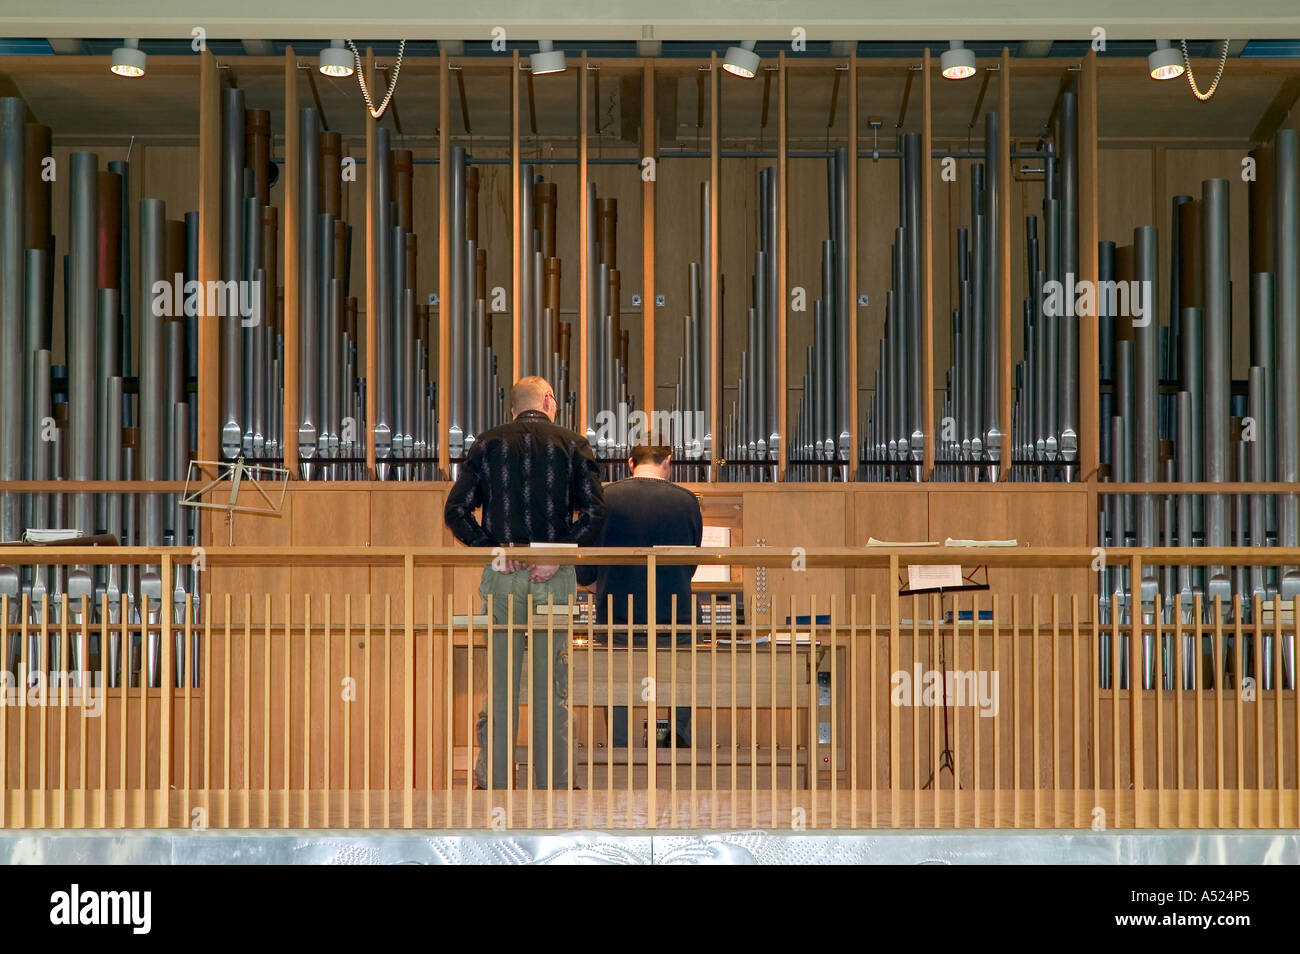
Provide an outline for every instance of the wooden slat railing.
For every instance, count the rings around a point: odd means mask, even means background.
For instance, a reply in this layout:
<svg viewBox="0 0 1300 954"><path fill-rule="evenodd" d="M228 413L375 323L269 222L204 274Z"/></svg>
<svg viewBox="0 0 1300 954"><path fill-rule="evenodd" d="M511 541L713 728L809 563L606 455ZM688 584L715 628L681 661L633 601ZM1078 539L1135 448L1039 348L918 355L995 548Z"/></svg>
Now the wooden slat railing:
<svg viewBox="0 0 1300 954"><path fill-rule="evenodd" d="M1300 698L1294 688L1294 622L1300 601L1155 603L1139 621L1102 620L1096 595L1005 592L914 596L867 592L832 592L778 600L763 614L753 600L712 605L706 622L662 624L648 646L645 626L605 623L547 606L514 628L492 622L475 592L439 593L422 581L451 579L451 568L483 565L483 550L236 548L207 550L206 565L380 568L401 575L395 592L208 593L171 602L173 573L195 556L183 549L0 549L3 564L158 566L167 600L161 612L141 600L140 618L113 619L107 603L59 608L0 598L0 644L17 655L0 710L0 827L7 828L874 828L1266 828L1299 826ZM892 580L911 563L961 562L1026 572L1092 565L1092 550L810 549L800 557L807 568L888 568ZM789 567L789 556L771 548L715 549L512 551L533 563L644 563L652 577L664 565L688 563ZM506 692L520 694L521 716L506 776L474 785L473 763L506 727L488 719L482 742L475 726L495 699L489 672L495 647L525 642L523 669L506 673ZM1132 569L1161 564L1295 565L1300 552L1268 548L1107 551L1106 560ZM532 712L565 720L557 733L531 731ZM534 664L549 697L532 706ZM555 689L557 668L568 667L567 692ZM615 723L623 725L626 745L613 745ZM543 634L562 655L541 652ZM678 709L689 737L677 738Z"/></svg>

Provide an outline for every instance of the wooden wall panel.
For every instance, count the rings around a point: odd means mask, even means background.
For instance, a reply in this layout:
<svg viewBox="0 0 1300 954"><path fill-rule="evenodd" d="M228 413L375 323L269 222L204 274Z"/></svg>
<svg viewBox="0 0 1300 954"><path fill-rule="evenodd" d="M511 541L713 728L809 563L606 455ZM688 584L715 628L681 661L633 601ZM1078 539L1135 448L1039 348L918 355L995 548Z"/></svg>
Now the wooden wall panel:
<svg viewBox="0 0 1300 954"><path fill-rule="evenodd" d="M1029 485L1021 485L1015 489L997 492L935 492L930 495L930 538L941 541L948 537L959 539L1017 539L1020 546L1085 546L1087 541L1088 497L1082 487L1076 492L1034 489ZM1079 594L1081 601L1091 596L1091 573L1086 570L1035 570L1029 571L989 571L989 582L994 592L1002 595L1005 616L1009 619L1011 593L1020 593L1024 602L1034 593Z"/></svg>
<svg viewBox="0 0 1300 954"><path fill-rule="evenodd" d="M445 530L443 515L446 493L441 490L402 490L395 488L388 492L370 493L370 541L372 545L393 546L432 546L443 545ZM433 567L415 567L416 588L415 619L417 623L427 623L428 609L427 597L433 594L436 614L445 602L446 569ZM403 569L399 567L372 567L370 571L370 592L379 606L386 595L391 595L395 605L401 605L404 590Z"/></svg>
<svg viewBox="0 0 1300 954"><path fill-rule="evenodd" d="M820 614L829 612L829 596L836 593L842 607L849 573L844 570L790 570L795 558L792 551L794 547L837 546L847 544L846 533L849 524L849 495L842 490L828 491L803 489L796 491L755 492L743 494L743 531L748 545L756 545L763 538L768 546L784 551L776 566L766 570L766 589L774 619L783 620L789 615L790 598L795 597L799 615L805 614L811 597L817 596ZM744 573L746 597L752 600L756 595L754 569Z"/></svg>
<svg viewBox="0 0 1300 954"><path fill-rule="evenodd" d="M869 538L888 541L923 541L929 539L929 496L922 488L894 491L860 490L852 494L853 520L853 533L844 543L850 546L865 546ZM853 571L853 592L858 595L860 607L865 608L871 595L875 594L881 605L887 608L887 599L891 586L897 589L897 581L891 580L887 569Z"/></svg>
<svg viewBox="0 0 1300 954"><path fill-rule="evenodd" d="M1154 190L1154 171L1150 150L1136 149L1102 148L1099 153L1099 241L1113 241L1122 246L1131 244L1135 227L1150 224L1152 214L1152 197Z"/></svg>
<svg viewBox="0 0 1300 954"><path fill-rule="evenodd" d="M253 622L264 622L264 597L270 594L275 610L272 619L280 619L283 598L292 586L291 572L287 566L265 567L243 567L214 564L207 573L204 591L206 598L212 599L213 620L224 620L224 600L227 593L234 598L232 620L242 623L244 594L251 596ZM232 525L221 511L205 511L203 545L214 550L229 546L232 540L235 546L287 546L293 543L293 514L287 500L282 515L238 514L233 515L233 538L231 532ZM239 506L266 507L265 503L253 488L243 487L237 499ZM227 504L230 491L212 491L207 498L210 502ZM279 501L279 487L272 485L264 488L272 500Z"/></svg>
<svg viewBox="0 0 1300 954"><path fill-rule="evenodd" d="M291 496L289 503L292 513L292 544L296 546L363 546L370 543L370 514L371 492L366 490L353 491L318 491ZM370 587L369 571L364 567L326 567L295 568L291 570L291 587L295 597L295 615L300 612L304 593L312 597L313 613L323 612L323 595L328 592L338 600L351 593L355 602L364 598ZM382 613L382 598L375 600Z"/></svg>

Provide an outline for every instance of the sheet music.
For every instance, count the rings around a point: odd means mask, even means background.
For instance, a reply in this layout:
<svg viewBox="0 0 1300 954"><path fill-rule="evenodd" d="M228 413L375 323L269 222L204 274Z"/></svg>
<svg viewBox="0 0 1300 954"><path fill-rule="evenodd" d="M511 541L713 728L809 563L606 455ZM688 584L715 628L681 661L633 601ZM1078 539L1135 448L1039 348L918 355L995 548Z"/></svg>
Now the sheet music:
<svg viewBox="0 0 1300 954"><path fill-rule="evenodd" d="M725 583L731 580L731 566L723 564L699 564L692 578L692 583ZM731 546L731 532L729 527L704 525L702 529L701 547L712 548L725 548Z"/></svg>
<svg viewBox="0 0 1300 954"><path fill-rule="evenodd" d="M908 565L908 588L912 590L933 590L943 588L953 588L962 586L964 582L960 565Z"/></svg>

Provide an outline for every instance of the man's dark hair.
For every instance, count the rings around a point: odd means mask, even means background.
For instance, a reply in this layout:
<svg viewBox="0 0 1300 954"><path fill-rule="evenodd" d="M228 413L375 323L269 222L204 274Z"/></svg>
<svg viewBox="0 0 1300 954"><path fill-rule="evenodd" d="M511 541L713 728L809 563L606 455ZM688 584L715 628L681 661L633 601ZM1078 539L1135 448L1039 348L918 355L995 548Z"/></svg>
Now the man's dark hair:
<svg viewBox="0 0 1300 954"><path fill-rule="evenodd" d="M660 465L671 456L672 448L666 445L639 445L632 448L629 456L635 466L647 464Z"/></svg>

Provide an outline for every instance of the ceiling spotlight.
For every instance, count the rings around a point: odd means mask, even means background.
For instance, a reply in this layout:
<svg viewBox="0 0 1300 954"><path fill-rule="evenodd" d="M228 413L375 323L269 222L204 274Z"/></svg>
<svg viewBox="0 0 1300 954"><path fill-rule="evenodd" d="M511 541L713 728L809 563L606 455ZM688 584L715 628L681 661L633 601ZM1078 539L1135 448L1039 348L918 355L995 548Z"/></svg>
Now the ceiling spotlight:
<svg viewBox="0 0 1300 954"><path fill-rule="evenodd" d="M146 54L139 49L139 39L124 39L123 46L112 51L110 70L115 74L128 77L136 77L143 76L146 71Z"/></svg>
<svg viewBox="0 0 1300 954"><path fill-rule="evenodd" d="M1155 50L1148 55L1148 65L1151 78L1157 80L1164 80L1175 79L1182 75L1185 70L1179 50L1173 48L1170 41L1164 40L1157 40Z"/></svg>
<svg viewBox="0 0 1300 954"><path fill-rule="evenodd" d="M329 46L322 49L319 55L318 68L320 72L326 76L339 78L352 76L354 72L353 57L350 52L346 49L342 40L331 40Z"/></svg>
<svg viewBox="0 0 1300 954"><path fill-rule="evenodd" d="M956 80L968 78L976 73L976 58L974 52L965 48L963 41L950 41L949 49L942 53L940 59L942 76L947 79Z"/></svg>
<svg viewBox="0 0 1300 954"><path fill-rule="evenodd" d="M738 46L732 46L727 49L724 60L723 68L728 72L743 78L750 78L754 77L759 67L760 57L754 52L757 41L744 41Z"/></svg>
<svg viewBox="0 0 1300 954"><path fill-rule="evenodd" d="M566 71L566 58L563 50L556 50L552 41L542 39L538 44L538 52L530 54L530 65L532 74L543 74L561 72Z"/></svg>

